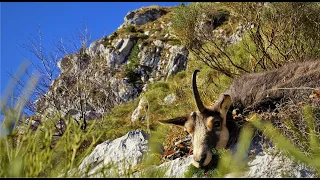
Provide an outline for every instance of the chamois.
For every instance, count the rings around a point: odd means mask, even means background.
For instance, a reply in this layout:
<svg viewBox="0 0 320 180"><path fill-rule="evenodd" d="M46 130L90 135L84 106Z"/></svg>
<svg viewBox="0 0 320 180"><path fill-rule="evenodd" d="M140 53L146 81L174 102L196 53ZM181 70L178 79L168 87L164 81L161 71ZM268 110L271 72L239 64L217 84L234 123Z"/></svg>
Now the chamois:
<svg viewBox="0 0 320 180"><path fill-rule="evenodd" d="M227 125L227 113L237 108L244 110L252 110L268 108L275 108L275 103L285 102L287 100L296 98L311 94L313 88L320 88L320 60L315 61L308 61L297 63L289 63L277 69L264 72L247 74L237 79L234 79L231 85L212 106L205 106L202 102L196 84L196 75L199 70L194 70L192 77L192 89L198 111L193 112L188 116L184 116L166 120L159 120L159 122L167 124L174 124L183 127L192 136L193 156L192 164L198 168L207 166L212 161L212 149L226 148L229 138L229 131Z"/></svg>

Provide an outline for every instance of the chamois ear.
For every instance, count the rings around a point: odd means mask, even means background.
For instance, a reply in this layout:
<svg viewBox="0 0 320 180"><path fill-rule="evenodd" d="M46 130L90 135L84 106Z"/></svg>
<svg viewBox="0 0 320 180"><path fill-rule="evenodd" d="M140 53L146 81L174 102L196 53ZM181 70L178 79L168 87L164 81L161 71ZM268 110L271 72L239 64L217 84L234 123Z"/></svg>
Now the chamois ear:
<svg viewBox="0 0 320 180"><path fill-rule="evenodd" d="M230 95L226 94L223 94L221 98L220 107L220 113L222 114L226 114L226 113L232 104L232 101Z"/></svg>
<svg viewBox="0 0 320 180"><path fill-rule="evenodd" d="M183 125L187 122L188 118L185 116L181 117L178 117L166 120L157 120L161 123L166 124L172 124L177 125L183 127L185 126Z"/></svg>

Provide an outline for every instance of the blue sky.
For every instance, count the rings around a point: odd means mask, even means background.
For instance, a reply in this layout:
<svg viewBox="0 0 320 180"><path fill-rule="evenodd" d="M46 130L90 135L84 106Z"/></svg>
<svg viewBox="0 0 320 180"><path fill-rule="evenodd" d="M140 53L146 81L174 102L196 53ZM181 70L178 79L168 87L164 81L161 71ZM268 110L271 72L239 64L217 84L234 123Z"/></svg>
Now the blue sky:
<svg viewBox="0 0 320 180"><path fill-rule="evenodd" d="M27 43L27 38L30 37L30 34L37 35L37 27L39 24L43 37L43 44L49 51L53 46L53 42L60 38L68 38L75 37L79 31L86 23L91 36L91 41L93 41L101 38L105 35L109 35L117 29L124 21L124 17L128 12L142 7L146 7L151 5L170 6L180 5L180 2L94 2L41 2L1 2L1 39L0 54L1 80L0 82L1 96L10 79L8 72L12 73L16 72L19 66L23 61L25 59L33 56L19 45ZM4 117L0 116L0 121Z"/></svg>

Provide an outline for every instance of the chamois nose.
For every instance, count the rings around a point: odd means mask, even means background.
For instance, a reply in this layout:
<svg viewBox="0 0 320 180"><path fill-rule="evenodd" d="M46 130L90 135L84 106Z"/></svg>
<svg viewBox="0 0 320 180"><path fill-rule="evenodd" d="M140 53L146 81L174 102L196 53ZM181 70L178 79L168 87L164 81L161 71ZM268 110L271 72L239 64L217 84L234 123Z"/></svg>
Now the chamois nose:
<svg viewBox="0 0 320 180"><path fill-rule="evenodd" d="M204 163L206 158L206 154L204 154L203 156L202 154L200 161L199 160L199 165L202 167Z"/></svg>

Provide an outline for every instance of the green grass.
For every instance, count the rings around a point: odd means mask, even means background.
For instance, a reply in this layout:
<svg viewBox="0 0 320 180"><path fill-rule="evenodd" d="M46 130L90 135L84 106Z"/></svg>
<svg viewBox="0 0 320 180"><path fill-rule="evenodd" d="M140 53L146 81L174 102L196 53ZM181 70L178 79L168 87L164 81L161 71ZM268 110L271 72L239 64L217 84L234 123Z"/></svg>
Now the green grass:
<svg viewBox="0 0 320 180"><path fill-rule="evenodd" d="M137 31L135 26L130 24L125 27L127 32L136 32Z"/></svg>

